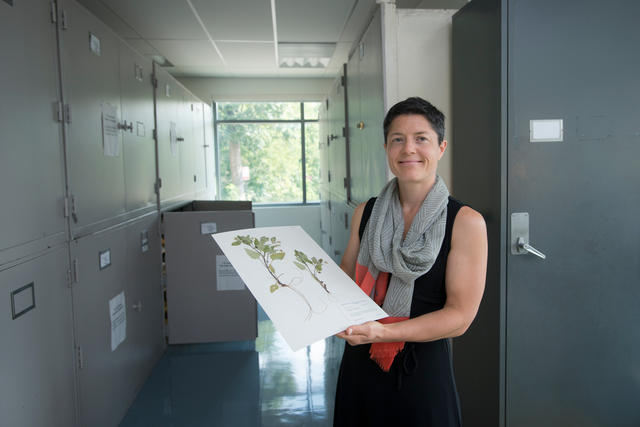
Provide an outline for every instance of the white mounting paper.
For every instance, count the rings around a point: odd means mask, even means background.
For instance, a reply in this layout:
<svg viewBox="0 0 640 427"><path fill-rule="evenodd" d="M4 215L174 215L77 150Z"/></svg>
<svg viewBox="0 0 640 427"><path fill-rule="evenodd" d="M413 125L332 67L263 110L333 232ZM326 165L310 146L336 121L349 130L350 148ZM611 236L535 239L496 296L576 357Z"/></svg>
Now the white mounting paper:
<svg viewBox="0 0 640 427"><path fill-rule="evenodd" d="M119 136L117 110L117 108L106 102L101 104L102 116L102 125L103 147L104 156L115 157L119 156Z"/></svg>
<svg viewBox="0 0 640 427"><path fill-rule="evenodd" d="M386 313L345 274L300 226L282 227L267 227L232 231L211 235L220 247L291 348L296 351L308 345L344 330L349 326L386 317ZM249 236L250 245L240 242L236 236ZM310 262L303 262L296 256L295 251L303 253ZM256 250L255 239L262 239L262 251ZM265 246L272 248L271 253L276 257L266 256ZM321 267L319 271L314 268L320 260Z"/></svg>
<svg viewBox="0 0 640 427"><path fill-rule="evenodd" d="M115 351L120 344L126 339L126 311L125 296L124 291L109 301L109 305L111 328L111 350Z"/></svg>
<svg viewBox="0 0 640 427"><path fill-rule="evenodd" d="M545 120L530 120L530 142L563 142L563 119L547 119Z"/></svg>
<svg viewBox="0 0 640 427"><path fill-rule="evenodd" d="M245 290L246 288L244 283L233 266L229 261L227 257L223 255L216 255L216 275L217 291L230 291Z"/></svg>

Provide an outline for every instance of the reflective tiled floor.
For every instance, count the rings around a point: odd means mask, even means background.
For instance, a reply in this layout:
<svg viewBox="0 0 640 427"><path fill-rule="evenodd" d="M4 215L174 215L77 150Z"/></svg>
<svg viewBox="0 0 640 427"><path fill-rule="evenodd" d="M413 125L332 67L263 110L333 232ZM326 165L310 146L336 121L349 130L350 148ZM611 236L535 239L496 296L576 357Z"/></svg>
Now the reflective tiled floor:
<svg viewBox="0 0 640 427"><path fill-rule="evenodd" d="M344 343L339 339L332 337L297 352L293 353L269 320L260 315L259 336L255 342L227 343L186 346L171 346L157 365L122 422L120 427L165 427L231 426L235 427L308 426L332 426L333 405L337 376Z"/></svg>

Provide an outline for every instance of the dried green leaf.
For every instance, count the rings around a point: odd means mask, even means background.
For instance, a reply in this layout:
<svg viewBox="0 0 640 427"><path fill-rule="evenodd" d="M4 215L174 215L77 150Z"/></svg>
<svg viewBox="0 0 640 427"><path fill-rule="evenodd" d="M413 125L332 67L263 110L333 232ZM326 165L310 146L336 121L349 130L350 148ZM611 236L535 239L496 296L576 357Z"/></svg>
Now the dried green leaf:
<svg viewBox="0 0 640 427"><path fill-rule="evenodd" d="M285 252L279 252L272 254L271 257L272 260L281 260L284 258L285 254Z"/></svg>
<svg viewBox="0 0 640 427"><path fill-rule="evenodd" d="M273 293L278 290L279 286L278 284L274 284L270 286L270 292Z"/></svg>
<svg viewBox="0 0 640 427"><path fill-rule="evenodd" d="M305 269L304 265L298 262L294 261L294 264L301 270L305 270Z"/></svg>
<svg viewBox="0 0 640 427"><path fill-rule="evenodd" d="M235 241L230 245L234 246L238 246L242 243L239 241Z"/></svg>
<svg viewBox="0 0 640 427"><path fill-rule="evenodd" d="M254 250L249 249L245 248L245 252L253 259L258 259L260 256L260 254Z"/></svg>

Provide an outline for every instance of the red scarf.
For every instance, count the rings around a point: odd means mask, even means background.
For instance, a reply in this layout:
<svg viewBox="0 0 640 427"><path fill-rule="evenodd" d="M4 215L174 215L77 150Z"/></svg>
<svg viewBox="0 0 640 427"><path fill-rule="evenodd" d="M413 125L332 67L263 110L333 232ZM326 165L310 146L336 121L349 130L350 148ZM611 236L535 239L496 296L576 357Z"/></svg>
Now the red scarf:
<svg viewBox="0 0 640 427"><path fill-rule="evenodd" d="M389 283L390 274L387 272L380 272L376 281L366 267L360 264L356 263L356 282L359 286L367 295L371 296L373 289L374 300L380 307L383 304ZM404 347L405 342L383 342L381 343L372 343L370 349L370 358L380 366L383 371L388 372L392 364L395 357ZM388 324L402 321L408 319L408 317L388 317L377 320L381 323Z"/></svg>

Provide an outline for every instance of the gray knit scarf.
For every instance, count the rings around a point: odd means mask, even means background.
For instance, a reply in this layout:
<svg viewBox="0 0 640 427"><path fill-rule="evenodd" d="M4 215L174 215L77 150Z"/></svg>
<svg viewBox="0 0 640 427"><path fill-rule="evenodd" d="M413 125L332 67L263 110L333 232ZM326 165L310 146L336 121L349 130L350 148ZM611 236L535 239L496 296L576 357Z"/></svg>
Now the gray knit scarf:
<svg viewBox="0 0 640 427"><path fill-rule="evenodd" d="M380 271L392 273L382 308L390 317L409 317L415 279L429 271L437 258L445 235L449 191L440 176L436 176L435 183L414 218L410 228L403 241L404 221L398 191L397 177L387 183L377 198L362 237L357 262L368 269L375 280ZM374 298L375 286L370 297Z"/></svg>

